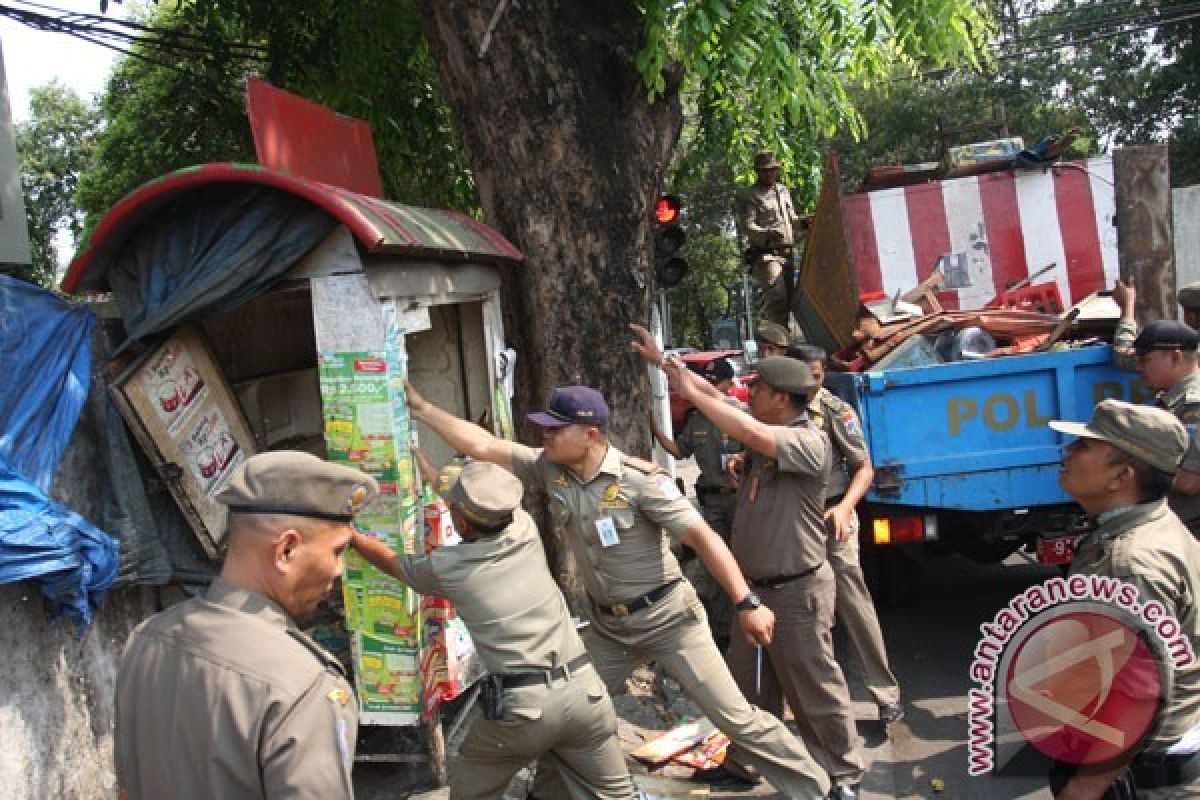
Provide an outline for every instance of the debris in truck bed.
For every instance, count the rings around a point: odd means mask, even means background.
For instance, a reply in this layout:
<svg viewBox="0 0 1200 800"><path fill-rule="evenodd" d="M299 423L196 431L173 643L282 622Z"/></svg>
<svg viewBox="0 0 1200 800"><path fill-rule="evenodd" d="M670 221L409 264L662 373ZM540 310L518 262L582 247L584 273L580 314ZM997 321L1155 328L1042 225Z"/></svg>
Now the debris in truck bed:
<svg viewBox="0 0 1200 800"><path fill-rule="evenodd" d="M1096 292L1065 313L1052 313L1024 308L986 308L967 311L941 311L914 316L911 309L883 299L864 304L852 345L834 354L830 359L835 368L845 371L908 368L941 363L1042 352L1054 348L1086 346L1111 337L1119 313L1111 299ZM1059 294L1040 285L1020 287L1004 295L1000 302L1045 303L1051 306ZM906 295L897 295L898 299L928 292L929 286L924 285Z"/></svg>

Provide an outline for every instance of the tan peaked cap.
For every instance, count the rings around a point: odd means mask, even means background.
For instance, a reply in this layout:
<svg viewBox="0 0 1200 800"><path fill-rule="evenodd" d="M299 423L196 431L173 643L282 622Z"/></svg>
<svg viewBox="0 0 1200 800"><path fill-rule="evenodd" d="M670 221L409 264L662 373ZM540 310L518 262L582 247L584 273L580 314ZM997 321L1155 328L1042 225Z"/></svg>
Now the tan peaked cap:
<svg viewBox="0 0 1200 800"><path fill-rule="evenodd" d="M379 494L379 486L375 480L359 470L327 462L307 452L283 450L263 453L252 456L236 469L228 481L213 498L228 507L231 512L280 514L348 522L352 521L355 514Z"/></svg>
<svg viewBox="0 0 1200 800"><path fill-rule="evenodd" d="M451 476L452 484L441 494L448 504L476 524L490 527L506 523L520 503L523 495L523 487L519 479L507 470L488 462L472 461L462 468L456 477Z"/></svg>
<svg viewBox="0 0 1200 800"><path fill-rule="evenodd" d="M802 361L784 356L771 356L757 362L758 378L775 390L792 393L808 393L816 389L818 385L810 368Z"/></svg>
<svg viewBox="0 0 1200 800"><path fill-rule="evenodd" d="M1187 430L1175 416L1165 410L1149 406L1137 405L1110 398L1102 401L1095 407L1091 420L1087 424L1056 420L1048 423L1051 428L1065 434L1104 441L1163 472L1174 474L1187 449L1189 442Z"/></svg>

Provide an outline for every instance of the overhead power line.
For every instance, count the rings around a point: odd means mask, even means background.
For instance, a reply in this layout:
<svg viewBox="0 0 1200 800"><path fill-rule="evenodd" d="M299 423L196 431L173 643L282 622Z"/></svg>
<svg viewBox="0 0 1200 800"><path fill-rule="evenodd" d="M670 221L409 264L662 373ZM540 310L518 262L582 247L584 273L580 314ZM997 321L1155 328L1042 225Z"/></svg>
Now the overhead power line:
<svg viewBox="0 0 1200 800"><path fill-rule="evenodd" d="M162 60L154 55L193 59L224 54L244 60L265 62L267 58L266 46L240 42L221 42L218 49L211 40L198 33L181 29L171 29L99 15L73 12L33 2L21 2L20 6L8 3L0 4L0 15L35 29L66 34L87 42L160 66L181 71L179 65Z"/></svg>

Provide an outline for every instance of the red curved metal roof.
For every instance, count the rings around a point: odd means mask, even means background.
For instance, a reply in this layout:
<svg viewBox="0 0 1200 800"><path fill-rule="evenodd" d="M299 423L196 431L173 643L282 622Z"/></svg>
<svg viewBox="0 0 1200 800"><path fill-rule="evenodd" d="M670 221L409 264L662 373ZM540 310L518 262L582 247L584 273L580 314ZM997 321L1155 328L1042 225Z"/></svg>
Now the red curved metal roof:
<svg viewBox="0 0 1200 800"><path fill-rule="evenodd" d="M154 209L190 190L219 183L250 183L274 187L301 197L322 208L347 227L367 253L389 253L457 262L515 263L523 260L523 254L495 230L459 212L400 205L258 165L226 163L212 163L175 171L140 186L111 208L70 264L61 288L70 294L80 289L95 263L111 257L130 234L149 219ZM97 286L103 278L96 274L89 283Z"/></svg>

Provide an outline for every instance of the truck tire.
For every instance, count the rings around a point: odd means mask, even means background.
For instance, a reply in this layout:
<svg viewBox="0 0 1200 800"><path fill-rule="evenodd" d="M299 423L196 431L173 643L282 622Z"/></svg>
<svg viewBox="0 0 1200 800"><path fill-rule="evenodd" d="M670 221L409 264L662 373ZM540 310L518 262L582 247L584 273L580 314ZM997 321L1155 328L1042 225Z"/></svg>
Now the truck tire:
<svg viewBox="0 0 1200 800"><path fill-rule="evenodd" d="M909 607L915 599L919 565L904 549L871 547L863 552L861 562L868 588L876 604L886 608Z"/></svg>

